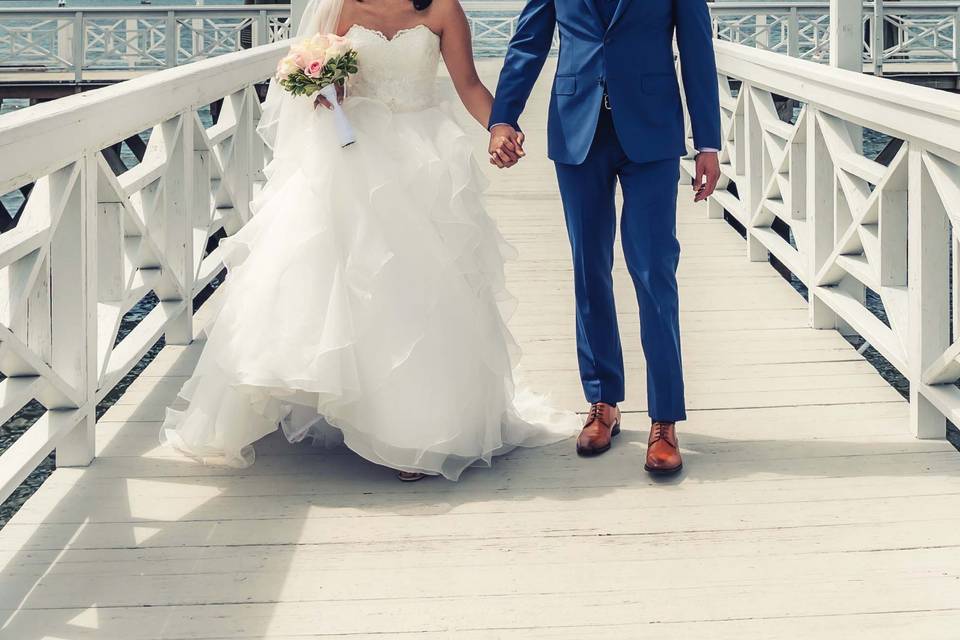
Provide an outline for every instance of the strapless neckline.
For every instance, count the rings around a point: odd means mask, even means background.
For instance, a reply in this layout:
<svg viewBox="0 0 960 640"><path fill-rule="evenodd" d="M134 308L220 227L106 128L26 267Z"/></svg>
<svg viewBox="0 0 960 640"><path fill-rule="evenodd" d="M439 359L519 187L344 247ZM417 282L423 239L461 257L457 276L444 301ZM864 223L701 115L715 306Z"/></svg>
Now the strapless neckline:
<svg viewBox="0 0 960 640"><path fill-rule="evenodd" d="M424 24L398 30L390 39L381 31L355 23L347 31L347 35L358 55L358 73L351 78L349 88L350 95L378 100L396 112L421 110L437 104L436 79L440 57L440 38Z"/></svg>
<svg viewBox="0 0 960 640"><path fill-rule="evenodd" d="M392 37L387 37L382 31L359 24L353 24L344 35L348 34L355 29L362 30L377 36L387 43L390 43L407 34L418 31L420 29L424 29L436 38L440 37L425 24L419 24L411 27L398 30Z"/></svg>

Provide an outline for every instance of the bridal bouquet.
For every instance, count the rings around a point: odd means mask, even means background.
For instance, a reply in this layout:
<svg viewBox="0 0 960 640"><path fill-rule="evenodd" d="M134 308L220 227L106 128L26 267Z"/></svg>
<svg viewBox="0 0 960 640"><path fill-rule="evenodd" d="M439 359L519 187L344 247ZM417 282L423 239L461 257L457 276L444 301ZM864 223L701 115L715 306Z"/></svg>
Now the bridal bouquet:
<svg viewBox="0 0 960 640"><path fill-rule="evenodd" d="M276 78L280 85L294 96L310 96L318 92L333 106L334 121L342 146L346 146L355 142L355 136L351 126L339 104L336 91L337 86L343 86L350 75L357 72L357 53L348 39L332 34L316 34L311 38L300 41L291 46L289 53L278 64Z"/></svg>

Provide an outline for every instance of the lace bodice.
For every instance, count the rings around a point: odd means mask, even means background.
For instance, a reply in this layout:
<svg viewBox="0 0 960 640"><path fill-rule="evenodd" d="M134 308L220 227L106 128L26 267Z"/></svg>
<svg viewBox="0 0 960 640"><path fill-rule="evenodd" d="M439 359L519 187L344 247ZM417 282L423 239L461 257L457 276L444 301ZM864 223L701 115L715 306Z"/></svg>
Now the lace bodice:
<svg viewBox="0 0 960 640"><path fill-rule="evenodd" d="M358 25L353 25L346 34L353 42L358 54L359 71L350 79L349 90L350 95L367 97L382 101L393 111L413 111L426 108L436 103L436 78L440 58L439 37L424 25L398 31L390 40L381 32Z"/></svg>

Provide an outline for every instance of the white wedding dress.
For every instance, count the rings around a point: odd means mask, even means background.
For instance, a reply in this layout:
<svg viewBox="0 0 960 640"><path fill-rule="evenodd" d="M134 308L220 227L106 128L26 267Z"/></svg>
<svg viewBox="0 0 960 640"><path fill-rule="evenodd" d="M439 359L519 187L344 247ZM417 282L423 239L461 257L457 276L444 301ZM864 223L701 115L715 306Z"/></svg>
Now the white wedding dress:
<svg viewBox="0 0 960 640"><path fill-rule="evenodd" d="M344 109L357 133L357 143L341 150L327 109L313 110L309 99L301 99L303 152L299 157L276 157L267 169L269 180L252 205L256 214L238 233L220 242L229 274L200 361L179 395L189 402L186 411L168 410L160 440L206 463L246 466L254 461L253 442L281 427L290 442L310 438L329 445L341 442L366 459L397 469L457 478L465 468L517 447L545 445L573 435L579 426L574 414L552 410L540 396L514 390L513 373L519 351L504 321L513 304L504 286L504 260L510 250L480 201L485 180L472 155L471 142L436 98L439 38L424 25L403 31L392 38L356 25L347 32L359 55L359 72L351 80Z"/></svg>

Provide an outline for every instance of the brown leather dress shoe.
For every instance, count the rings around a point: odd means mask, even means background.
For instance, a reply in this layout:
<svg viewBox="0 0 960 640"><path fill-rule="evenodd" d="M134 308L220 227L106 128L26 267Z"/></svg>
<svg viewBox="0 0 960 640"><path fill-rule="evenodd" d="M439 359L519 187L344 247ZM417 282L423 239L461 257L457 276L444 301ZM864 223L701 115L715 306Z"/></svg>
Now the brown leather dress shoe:
<svg viewBox="0 0 960 640"><path fill-rule="evenodd" d="M651 427L644 470L654 474L669 474L677 472L682 468L682 461L675 429L675 423L654 422Z"/></svg>
<svg viewBox="0 0 960 640"><path fill-rule="evenodd" d="M601 402L592 404L586 422L576 442L577 453L582 456L592 456L601 454L610 449L613 436L618 435L620 431L620 411L617 407Z"/></svg>

